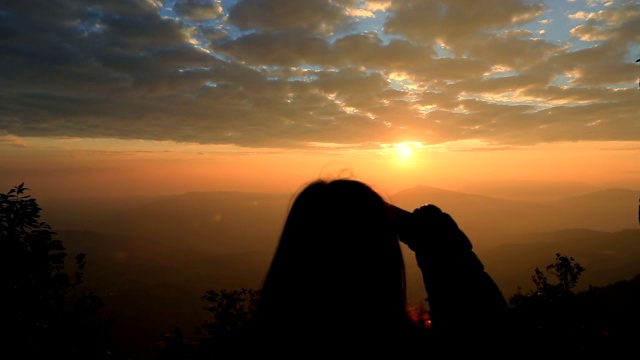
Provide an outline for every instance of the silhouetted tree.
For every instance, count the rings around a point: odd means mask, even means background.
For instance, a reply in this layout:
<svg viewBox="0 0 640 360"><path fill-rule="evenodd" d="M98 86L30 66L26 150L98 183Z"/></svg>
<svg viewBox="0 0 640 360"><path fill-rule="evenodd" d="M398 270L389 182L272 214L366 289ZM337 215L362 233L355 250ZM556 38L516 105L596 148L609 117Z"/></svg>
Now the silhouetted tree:
<svg viewBox="0 0 640 360"><path fill-rule="evenodd" d="M538 268L535 269L535 274L532 279L536 287L536 295L545 297L550 300L573 295L573 290L576 286L580 276L585 269L579 263L575 263L574 257L568 257L557 253L555 262L546 267L547 272L556 277L557 283L553 284L549 283L547 276Z"/></svg>
<svg viewBox="0 0 640 360"><path fill-rule="evenodd" d="M157 359L189 359L210 359L215 357L223 346L235 336L249 318L256 305L260 291L258 290L242 288L233 290L223 289L219 291L209 290L202 297L208 304L203 308L211 315L203 323L194 330L192 336L185 336L180 328L171 328L160 343Z"/></svg>
<svg viewBox="0 0 640 360"><path fill-rule="evenodd" d="M84 253L77 254L74 259L75 269L70 273L64 271L66 254L62 241L53 238L56 234L46 222L39 221L41 209L35 200L26 194L27 188L21 184L0 195L0 243L3 249L2 295L5 303L2 307L2 317L5 330L3 352L16 358L35 359L63 356L69 359L101 358L108 355L104 345L110 330L110 322L100 319L98 312L103 305L101 298L83 288L83 270L86 264Z"/></svg>
<svg viewBox="0 0 640 360"><path fill-rule="evenodd" d="M546 273L556 278L552 283L545 273L537 267L532 278L535 288L524 294L521 289L508 300L514 311L514 331L519 331L521 340L528 344L537 344L529 350L540 356L554 354L555 356L585 354L593 355L610 353L610 340L608 336L607 326L603 311L605 304L604 299L589 291L580 293L574 291L580 277L585 270L574 258L557 253L555 261L546 267Z"/></svg>

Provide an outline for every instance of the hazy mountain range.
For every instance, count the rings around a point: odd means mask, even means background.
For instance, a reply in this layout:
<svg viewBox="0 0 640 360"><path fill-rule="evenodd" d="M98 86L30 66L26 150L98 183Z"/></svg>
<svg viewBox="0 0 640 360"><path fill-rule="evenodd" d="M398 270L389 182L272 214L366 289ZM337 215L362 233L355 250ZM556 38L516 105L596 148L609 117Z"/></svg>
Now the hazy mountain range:
<svg viewBox="0 0 640 360"><path fill-rule="evenodd" d="M101 295L117 321L115 333L119 346L143 352L159 340L164 330L178 325L187 332L207 315L201 308L205 305L200 297L209 289L259 287L274 250L293 194L277 194L222 192L196 193L148 198L106 199L40 199L35 190L33 195L43 209L43 220L51 225L70 252L85 252L87 256L86 280L88 286ZM601 286L640 274L640 226L638 222L638 202L640 191L633 189L602 189L586 185L553 183L502 184L505 197L500 198L498 188L482 184L470 185L458 191L418 186L386 196L387 200L408 210L431 202L452 215L471 239L479 256L508 299L520 286L525 291L532 287L531 276L535 267L543 268L554 260L557 252L573 257L587 269L578 287L585 289L590 285ZM405 248L410 302L417 303L424 298L420 275L411 253Z"/></svg>

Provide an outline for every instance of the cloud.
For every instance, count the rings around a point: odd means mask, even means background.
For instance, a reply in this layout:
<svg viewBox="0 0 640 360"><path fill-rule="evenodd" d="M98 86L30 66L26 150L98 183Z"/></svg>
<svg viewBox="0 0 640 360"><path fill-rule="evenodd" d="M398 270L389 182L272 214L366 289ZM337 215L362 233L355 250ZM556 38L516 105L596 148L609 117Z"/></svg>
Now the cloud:
<svg viewBox="0 0 640 360"><path fill-rule="evenodd" d="M568 18L572 20L586 20L593 17L595 15L592 13L588 13L584 11L579 11L577 12L569 15Z"/></svg>
<svg viewBox="0 0 640 360"><path fill-rule="evenodd" d="M483 31L504 28L517 24L527 23L534 20L543 13L544 6L539 4L528 5L520 1L507 1L495 0L479 2L467 0L445 1L432 1L406 0L394 2L391 8L393 12L385 26L388 32L396 34L401 34L417 41L432 43L439 39L460 54L464 53L466 46L482 39L478 37Z"/></svg>
<svg viewBox="0 0 640 360"><path fill-rule="evenodd" d="M209 20L217 18L223 14L223 9L220 0L178 0L173 6L173 10L180 16L186 19L198 21L205 20Z"/></svg>
<svg viewBox="0 0 640 360"><path fill-rule="evenodd" d="M623 1L618 7L609 7L605 10L601 10L595 13L586 14L579 12L569 17L572 19L583 20L587 20L584 24L578 25L571 30L571 35L579 38L584 41L605 41L614 43L620 46L624 46L628 44L636 44L640 42L640 3Z"/></svg>
<svg viewBox="0 0 640 360"><path fill-rule="evenodd" d="M344 1L244 0L233 3L205 0L180 0L171 5L141 0L50 0L45 7L37 0L25 0L0 4L0 132L9 136L141 139L278 148L306 147L310 144L383 144L405 141L433 143L474 138L503 146L567 140L640 140L636 88L637 66L625 62L631 47L640 42L640 5L631 1L588 11L591 16L572 15L573 28L563 43L542 39L525 25L536 25L546 6L525 1L496 1L493 5L471 1ZM569 40L595 43L578 47ZM559 21L549 20L546 34Z"/></svg>
<svg viewBox="0 0 640 360"><path fill-rule="evenodd" d="M16 147L25 148L29 146L29 144L23 139L19 137L12 135L0 135L0 144L4 144L12 147Z"/></svg>
<svg viewBox="0 0 640 360"><path fill-rule="evenodd" d="M352 20L347 15L348 9L358 2L354 0L308 0L302 1L280 0L240 0L229 9L229 21L243 30L254 29L271 31L296 29L313 33L330 34L344 26L348 26Z"/></svg>

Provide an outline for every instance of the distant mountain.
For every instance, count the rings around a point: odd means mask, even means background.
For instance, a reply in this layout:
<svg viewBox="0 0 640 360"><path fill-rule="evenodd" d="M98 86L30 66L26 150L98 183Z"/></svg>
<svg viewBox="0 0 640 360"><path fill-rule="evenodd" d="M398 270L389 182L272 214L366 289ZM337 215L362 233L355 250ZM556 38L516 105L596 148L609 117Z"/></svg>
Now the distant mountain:
<svg viewBox="0 0 640 360"><path fill-rule="evenodd" d="M510 235L542 229L548 230L560 228L562 223L547 205L521 201L507 200L440 189L427 186L417 186L397 193L390 196L391 203L410 211L424 204L434 204L451 215L472 240L477 248L489 248L503 242L510 242L517 241Z"/></svg>
<svg viewBox="0 0 640 360"><path fill-rule="evenodd" d="M424 204L433 204L452 215L459 225L470 237L477 248L486 249L502 243L522 242L518 234L532 232L561 230L567 228L583 228L601 231L615 231L632 228L637 228L638 192L626 189L614 189L602 190L583 195L545 203L508 200L435 188L427 186L418 186L393 194L388 198L391 202L410 211Z"/></svg>
<svg viewBox="0 0 640 360"><path fill-rule="evenodd" d="M612 231L617 229L634 228L638 227L638 207L640 195L640 190L635 190L614 188L610 189L601 190L579 196L575 196L556 201L550 204L557 207L562 216L563 222L567 228L576 227L581 227L593 229Z"/></svg>
<svg viewBox="0 0 640 360"><path fill-rule="evenodd" d="M61 230L57 236L71 255L82 252L87 255L87 264L84 272L85 286L99 295L105 302L107 311L116 321L113 329L114 351L124 353L134 359L146 359L166 331L177 326L187 333L202 322L208 314L202 309L207 303L201 298L208 289L221 289L260 288L274 250L253 251L218 254L213 251L193 250L176 243L157 243L142 237L84 231Z"/></svg>
<svg viewBox="0 0 640 360"><path fill-rule="evenodd" d="M290 195L274 193L214 192L207 192L158 197L141 201L120 203L114 200L102 203L80 203L86 207L73 205L72 220L61 219L59 214L52 224L62 223L68 226L55 228L69 230L87 230L122 235L136 239L140 243L146 242L161 247L191 249L219 254L269 250L274 249L283 226L290 200ZM61 213L70 211L59 206Z"/></svg>
<svg viewBox="0 0 640 360"><path fill-rule="evenodd" d="M59 231L59 237L71 253L83 252L87 253L86 285L102 296L110 311L116 318L115 333L118 346L141 353L150 351L163 332L176 325L187 331L201 322L207 314L201 309L205 304L201 297L208 289L259 288L271 260L273 250L218 254L208 251L195 251L168 243L159 244L140 238L90 232ZM520 285L524 292L534 287L531 278L536 267L543 268L554 261L556 252L573 257L587 269L580 280L578 290L585 290L589 285L602 286L621 280L627 280L640 273L640 229L632 229L615 232L603 232L581 229L567 229L560 231L520 234L520 243L502 244L491 249L476 251L488 272L495 280L506 298L512 296ZM416 305L426 297L421 276L412 252L403 246L407 271L407 286L409 305Z"/></svg>
<svg viewBox="0 0 640 360"><path fill-rule="evenodd" d="M200 296L208 289L259 287L271 260L292 198L290 194L272 194L229 192L211 192L128 200L123 202L102 200L51 203L38 201L43 208L43 220L51 224L69 251L87 253L86 284L100 294L118 319L119 340L125 347L141 349L159 339L168 328L178 326L188 331L206 316ZM418 186L390 195L387 200L410 211L423 204L433 203L450 213L471 239L478 254L507 297L512 296L519 284L525 291L532 286L531 277L536 266L542 268L553 261L557 252L572 256L586 268L580 286L601 285L630 278L640 272L640 230L637 223L637 193L631 190L615 189L599 191L545 203L509 200L424 186ZM413 302L425 299L421 276L412 253L404 246L407 271L408 298Z"/></svg>
<svg viewBox="0 0 640 360"><path fill-rule="evenodd" d="M189 249L197 249L221 254L255 250L274 249L292 199L292 194L279 194L228 192L206 192L148 198L109 199L42 202L44 219L56 229L84 230L125 235L138 238L156 244L169 244ZM486 249L501 244L521 241L517 234L530 232L559 230L567 228L582 228L600 231L615 231L637 227L638 199L640 192L627 189L607 189L547 202L535 202L510 200L425 186L418 186L389 195L387 200L410 211L424 204L435 204L453 216L460 226L470 237L477 249Z"/></svg>
<svg viewBox="0 0 640 360"><path fill-rule="evenodd" d="M503 244L490 249L477 252L489 273L493 276L505 295L514 293L519 285L525 291L535 286L530 279L536 266L543 270L549 264L553 263L556 252L572 257L586 269L578 285L578 289L586 289L589 285L598 286L606 285L616 281L628 279L640 273L640 229L635 228L614 232L605 232L582 229L568 229L556 231L521 234L519 243Z"/></svg>
<svg viewBox="0 0 640 360"><path fill-rule="evenodd" d="M568 197L582 195L603 189L596 186L581 182L541 181L519 180L497 180L493 181L479 181L469 182L462 186L456 189L457 191L510 200L515 200L535 202L544 202L558 200Z"/></svg>

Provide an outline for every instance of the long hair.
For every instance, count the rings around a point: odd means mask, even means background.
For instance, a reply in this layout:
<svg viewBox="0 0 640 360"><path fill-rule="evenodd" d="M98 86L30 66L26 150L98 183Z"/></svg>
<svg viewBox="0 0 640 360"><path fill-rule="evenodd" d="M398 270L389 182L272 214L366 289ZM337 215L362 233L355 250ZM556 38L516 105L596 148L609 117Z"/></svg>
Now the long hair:
<svg viewBox="0 0 640 360"><path fill-rule="evenodd" d="M280 334L290 337L303 337L310 336L334 339L356 332L383 336L393 333L400 336L412 325L406 310L405 269L401 250L386 203L378 193L362 182L346 179L338 179L330 181L318 180L306 186L294 200L285 223L279 243L264 282L253 322L271 335Z"/></svg>

